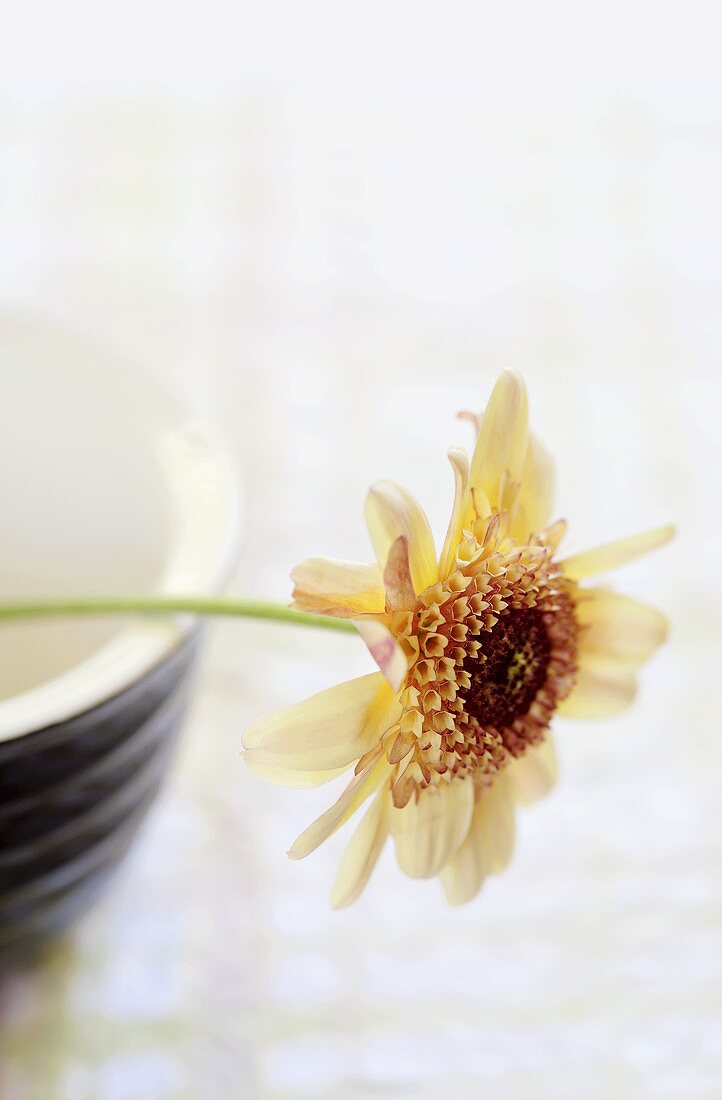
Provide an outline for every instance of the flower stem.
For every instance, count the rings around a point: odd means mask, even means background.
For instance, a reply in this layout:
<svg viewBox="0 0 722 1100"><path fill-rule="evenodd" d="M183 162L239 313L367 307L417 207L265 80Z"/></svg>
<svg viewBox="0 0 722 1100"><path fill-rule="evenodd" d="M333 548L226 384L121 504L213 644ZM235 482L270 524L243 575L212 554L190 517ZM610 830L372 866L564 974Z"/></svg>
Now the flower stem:
<svg viewBox="0 0 722 1100"><path fill-rule="evenodd" d="M88 598L20 602L0 605L0 620L11 620L115 614L136 614L164 615L186 613L202 616L224 616L268 620L346 632L355 632L355 628L349 620L295 610L285 605L266 601L209 596L169 596Z"/></svg>

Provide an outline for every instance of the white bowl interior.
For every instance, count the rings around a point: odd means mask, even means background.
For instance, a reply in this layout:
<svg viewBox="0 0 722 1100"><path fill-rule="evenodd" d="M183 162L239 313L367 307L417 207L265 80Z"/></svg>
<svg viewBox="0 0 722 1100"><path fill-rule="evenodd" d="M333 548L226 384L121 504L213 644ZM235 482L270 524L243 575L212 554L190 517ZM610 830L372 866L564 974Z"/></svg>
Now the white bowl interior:
<svg viewBox="0 0 722 1100"><path fill-rule="evenodd" d="M90 378L60 362L31 355L28 340L0 343L0 373L4 398L0 404L0 514L3 518L0 546L0 600L76 594L145 592L155 587L162 573L170 540L170 513L160 468L153 452L153 440L135 426L133 409L120 400L108 401L102 364ZM123 620L72 620L6 624L0 628L0 698L16 694L60 674L91 654L124 626Z"/></svg>
<svg viewBox="0 0 722 1100"><path fill-rule="evenodd" d="M0 601L48 597L205 591L216 587L229 563L237 524L237 483L226 456L207 425L105 351L56 329L0 315L0 515ZM178 638L178 623L154 620L95 619L73 619L0 624L0 739L60 718L120 687ZM49 687L42 716L36 715L37 690ZM81 698L71 698L79 686Z"/></svg>

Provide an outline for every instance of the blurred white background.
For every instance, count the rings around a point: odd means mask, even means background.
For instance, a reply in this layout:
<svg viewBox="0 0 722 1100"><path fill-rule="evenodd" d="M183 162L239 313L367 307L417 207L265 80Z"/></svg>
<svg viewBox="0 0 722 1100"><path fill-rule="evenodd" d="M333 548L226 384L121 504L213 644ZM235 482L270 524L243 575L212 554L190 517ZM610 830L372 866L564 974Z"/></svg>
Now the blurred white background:
<svg viewBox="0 0 722 1100"><path fill-rule="evenodd" d="M369 482L390 475L413 488L442 532L452 493L446 446L470 440L455 410L482 405L499 370L512 365L527 377L536 426L559 463L559 513L569 519L576 549L674 519L680 526L676 544L619 575L618 586L668 609L673 641L645 672L636 708L610 723L558 725L563 780L550 798L522 815L513 867L465 910L446 910L436 884L403 880L388 856L355 909L331 914L326 902L345 835L299 865L285 860L287 846L335 792L270 789L244 770L238 756L243 728L256 715L371 667L360 642L271 626L216 624L177 771L139 846L105 901L43 968L1 990L0 1095L11 1100L146 1100L217 1097L499 1097L509 1098L718 1097L722 1068L722 850L719 830L720 486L719 420L722 340L722 85L717 14L709 4L687 4L670 19L654 6L522 5L506 13L473 5L191 5L40 4L14 11L0 41L0 304L94 335L223 423L235 441L247 488L247 533L234 590L286 599L291 565L309 553L366 558L362 503Z"/></svg>

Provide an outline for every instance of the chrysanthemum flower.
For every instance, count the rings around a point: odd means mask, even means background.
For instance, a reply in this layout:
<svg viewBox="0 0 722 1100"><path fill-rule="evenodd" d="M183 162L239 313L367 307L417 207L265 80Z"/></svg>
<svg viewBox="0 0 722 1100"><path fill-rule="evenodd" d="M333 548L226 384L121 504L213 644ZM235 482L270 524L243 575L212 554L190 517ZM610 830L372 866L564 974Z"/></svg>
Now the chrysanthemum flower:
<svg viewBox="0 0 722 1100"><path fill-rule="evenodd" d="M552 461L529 429L524 383L507 372L498 381L482 418L475 418L478 439L470 462L461 448L449 451L455 482L455 497L448 530L439 555L424 511L406 489L386 480L371 487L366 504L366 518L378 564L368 565L313 557L293 570L295 606L303 610L353 619L382 671L342 683L256 723L244 736L245 760L259 775L288 786L311 787L331 780L353 765L353 777L339 799L295 841L288 855L303 858L342 826L366 800L373 799L345 852L331 899L334 906L348 905L360 895L389 836L393 839L399 868L415 879L440 875L448 900L455 905L473 899L486 877L505 868L513 850L516 803L529 803L547 792L556 780L556 763L549 725L555 713L576 718L610 716L627 707L634 697L636 672L666 637L666 623L661 613L607 587L581 584L665 543L674 531L668 526L562 559L556 556L567 526L561 519L550 524L554 483Z"/></svg>

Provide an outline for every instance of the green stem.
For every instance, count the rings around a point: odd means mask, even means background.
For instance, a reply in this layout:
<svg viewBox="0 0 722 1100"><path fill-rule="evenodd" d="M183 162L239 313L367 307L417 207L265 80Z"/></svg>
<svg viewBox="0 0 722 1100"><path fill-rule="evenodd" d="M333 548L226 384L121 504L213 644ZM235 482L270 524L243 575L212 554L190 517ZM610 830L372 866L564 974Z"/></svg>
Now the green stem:
<svg viewBox="0 0 722 1100"><path fill-rule="evenodd" d="M258 600L208 596L204 597L167 595L169 596L89 598L31 601L0 605L0 620L34 619L52 617L137 613L159 615L186 613L202 616L220 616L249 618L282 622L346 632L356 632L353 624L348 620L298 611L281 604Z"/></svg>

